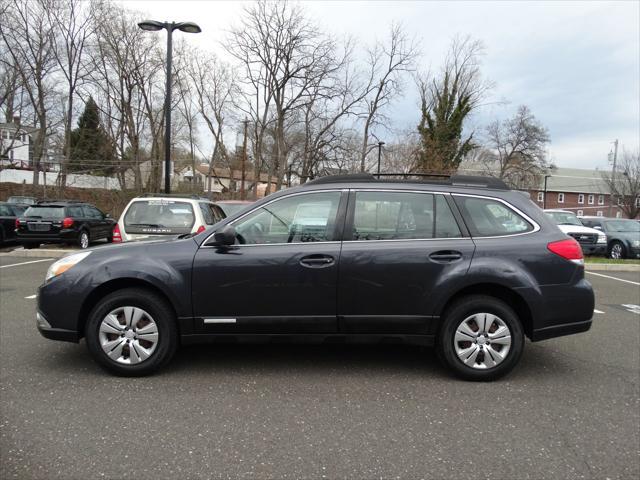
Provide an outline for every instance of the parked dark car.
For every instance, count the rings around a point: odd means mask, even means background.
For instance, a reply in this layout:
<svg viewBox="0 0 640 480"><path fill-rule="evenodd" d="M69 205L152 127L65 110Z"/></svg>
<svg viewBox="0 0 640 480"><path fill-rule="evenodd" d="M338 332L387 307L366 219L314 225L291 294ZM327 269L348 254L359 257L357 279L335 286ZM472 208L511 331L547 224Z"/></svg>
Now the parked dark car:
<svg viewBox="0 0 640 480"><path fill-rule="evenodd" d="M604 232L607 236L607 256L613 259L640 258L640 223L635 220L616 218L611 218L592 216L584 216L579 218L584 225Z"/></svg>
<svg viewBox="0 0 640 480"><path fill-rule="evenodd" d="M7 203L17 204L29 206L38 203L38 199L36 197L28 196L11 196L7 199Z"/></svg>
<svg viewBox="0 0 640 480"><path fill-rule="evenodd" d="M318 178L302 186L274 193L201 233L164 241L137 242L81 252L53 263L38 293L37 326L46 338L78 342L82 336L97 363L117 374L134 376L151 373L168 362L179 345L223 339L388 342L435 345L443 362L463 378L486 381L506 374L520 361L525 335L535 341L589 330L595 301L592 286L585 280L582 251L576 240L568 237L529 199L495 179L454 176L445 181L384 181L365 175Z"/></svg>
<svg viewBox="0 0 640 480"><path fill-rule="evenodd" d="M16 218L23 214L27 207L26 205L15 204L4 202L0 202L0 246L8 242L15 240L16 237L15 232L15 224Z"/></svg>
<svg viewBox="0 0 640 480"><path fill-rule="evenodd" d="M113 228L116 222L108 215L102 212L93 205L86 203L67 201L45 201L29 207L15 222L16 235L20 243L26 248L37 248L43 243L59 243L74 244L83 249L88 248L91 242L102 239L112 242Z"/></svg>
<svg viewBox="0 0 640 480"><path fill-rule="evenodd" d="M232 215L247 207L254 202L249 201L239 200L221 200L214 203L221 208L224 212L226 216Z"/></svg>

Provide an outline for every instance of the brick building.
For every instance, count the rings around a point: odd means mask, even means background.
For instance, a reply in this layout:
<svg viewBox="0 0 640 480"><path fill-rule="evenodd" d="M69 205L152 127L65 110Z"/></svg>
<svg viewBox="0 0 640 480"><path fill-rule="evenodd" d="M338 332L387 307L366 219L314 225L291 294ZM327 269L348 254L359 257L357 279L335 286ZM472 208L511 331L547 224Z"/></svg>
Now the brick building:
<svg viewBox="0 0 640 480"><path fill-rule="evenodd" d="M570 168L556 168L547 176L546 195L544 188L544 178L541 178L539 187L529 191L532 200L542 208L553 209L563 209L573 211L579 216L584 215L598 216L625 217L624 212L617 206L617 198L611 198L608 187L599 170L576 169ZM640 197L635 199L627 199L640 204Z"/></svg>

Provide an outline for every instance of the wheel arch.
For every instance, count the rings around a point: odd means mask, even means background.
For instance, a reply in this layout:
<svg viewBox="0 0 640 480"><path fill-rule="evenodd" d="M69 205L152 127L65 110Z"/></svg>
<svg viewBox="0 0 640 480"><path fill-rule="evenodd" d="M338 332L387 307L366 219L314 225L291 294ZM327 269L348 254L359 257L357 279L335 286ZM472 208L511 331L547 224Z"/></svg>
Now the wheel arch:
<svg viewBox="0 0 640 480"><path fill-rule="evenodd" d="M468 285L460 289L452 294L443 305L439 312L441 316L445 314L449 307L457 301L466 296L475 295L482 295L496 298L504 302L513 309L522 323L522 327L526 335L530 337L533 331L533 314L530 306L525 299L516 291L506 286L495 283L475 283L477 284ZM439 322L438 331L443 323Z"/></svg>
<svg viewBox="0 0 640 480"><path fill-rule="evenodd" d="M78 321L77 330L80 336L84 336L84 331L88 316L92 310L101 299L114 292L130 288L138 288L147 290L159 296L165 300L172 310L176 319L176 325L180 336L180 322L177 321L178 318L175 306L168 295L155 285L147 281L136 278L118 278L103 283L90 292L82 304L78 317Z"/></svg>

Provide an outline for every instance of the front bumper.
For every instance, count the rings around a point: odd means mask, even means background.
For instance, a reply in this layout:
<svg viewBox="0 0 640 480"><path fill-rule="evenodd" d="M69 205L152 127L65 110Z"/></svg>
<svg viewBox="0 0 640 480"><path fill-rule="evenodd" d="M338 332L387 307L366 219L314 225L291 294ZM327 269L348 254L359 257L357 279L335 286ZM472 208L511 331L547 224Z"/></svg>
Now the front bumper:
<svg viewBox="0 0 640 480"><path fill-rule="evenodd" d="M606 248L607 248L606 244L593 244L591 245L581 245L582 250L584 255L604 255L606 252Z"/></svg>
<svg viewBox="0 0 640 480"><path fill-rule="evenodd" d="M78 343L80 339L80 337L77 331L70 330L51 327L43 314L39 310L36 313L36 322L38 330L42 336L48 339Z"/></svg>
<svg viewBox="0 0 640 480"><path fill-rule="evenodd" d="M632 247L629 250L629 258L640 258L640 248L636 248Z"/></svg>

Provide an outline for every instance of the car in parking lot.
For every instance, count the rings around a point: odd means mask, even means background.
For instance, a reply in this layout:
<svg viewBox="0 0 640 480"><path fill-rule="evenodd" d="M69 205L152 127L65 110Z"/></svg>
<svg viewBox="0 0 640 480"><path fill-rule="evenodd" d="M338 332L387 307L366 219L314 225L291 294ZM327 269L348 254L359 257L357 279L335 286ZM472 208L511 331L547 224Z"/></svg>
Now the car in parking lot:
<svg viewBox="0 0 640 480"><path fill-rule="evenodd" d="M0 245L2 245L16 239L15 230L15 220L26 210L27 206L23 204L16 204L5 202L0 202Z"/></svg>
<svg viewBox="0 0 640 480"><path fill-rule="evenodd" d="M25 205L29 206L38 203L38 199L36 197L28 196L11 196L7 199L7 203Z"/></svg>
<svg viewBox="0 0 640 480"><path fill-rule="evenodd" d="M18 241L27 249L37 248L44 243L62 243L77 246L82 249L88 248L91 242L103 239L112 242L112 231L116 221L93 205L87 203L67 200L53 200L51 201L42 201L28 207L22 215L15 220L15 230Z"/></svg>
<svg viewBox="0 0 640 480"><path fill-rule="evenodd" d="M247 206L252 204L254 202L242 200L222 200L214 203L218 206L224 211L227 217L232 215L247 207Z"/></svg>
<svg viewBox="0 0 640 480"><path fill-rule="evenodd" d="M607 248L607 235L602 231L584 226L576 214L570 211L558 209L546 209L545 212L558 226L564 233L576 239L585 255L602 255L606 254Z"/></svg>
<svg viewBox="0 0 640 480"><path fill-rule="evenodd" d="M580 219L585 226L590 227L603 232L607 235L607 256L613 259L640 258L640 223L635 220L616 218L611 218L592 216L581 216Z"/></svg>
<svg viewBox="0 0 640 480"><path fill-rule="evenodd" d="M131 200L122 213L114 230L114 239L115 243L136 240L146 240L190 233L198 233L203 231L208 227L227 217L221 208L208 199L197 195L163 194L144 194Z"/></svg>
<svg viewBox="0 0 640 480"><path fill-rule="evenodd" d="M262 199L241 214L233 216L200 233L186 233L176 238L91 250L68 256L52 264L38 293L37 327L46 338L78 342L83 336L94 360L113 373L132 376L148 374L167 364L180 344L237 339L253 341L282 340L352 342L398 342L436 346L440 358L455 374L470 380L491 380L506 374L519 362L526 336L535 341L589 330L594 306L594 291L584 277L583 253L576 240L565 235L532 201L494 178L453 176L447 180L400 181L376 179L368 174L320 178Z"/></svg>

